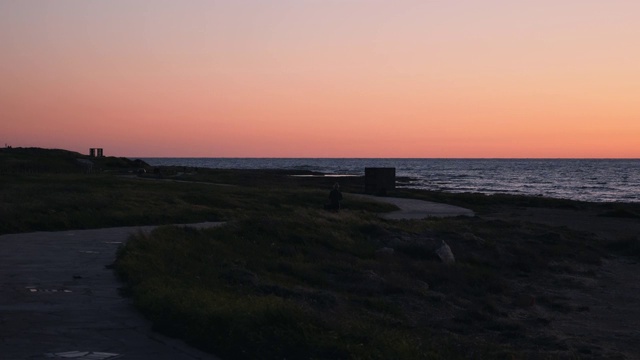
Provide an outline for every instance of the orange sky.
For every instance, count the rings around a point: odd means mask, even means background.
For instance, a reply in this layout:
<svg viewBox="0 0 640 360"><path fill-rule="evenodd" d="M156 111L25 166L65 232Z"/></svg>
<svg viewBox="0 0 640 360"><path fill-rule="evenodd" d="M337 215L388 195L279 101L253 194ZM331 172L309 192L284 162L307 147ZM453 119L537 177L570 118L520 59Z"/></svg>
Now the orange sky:
<svg viewBox="0 0 640 360"><path fill-rule="evenodd" d="M107 155L142 157L160 156L249 157L528 157L640 158L640 117L640 1L496 1L259 0L199 1L134 0L86 1L0 0L0 145L64 148L85 153L92 147L103 147Z"/></svg>

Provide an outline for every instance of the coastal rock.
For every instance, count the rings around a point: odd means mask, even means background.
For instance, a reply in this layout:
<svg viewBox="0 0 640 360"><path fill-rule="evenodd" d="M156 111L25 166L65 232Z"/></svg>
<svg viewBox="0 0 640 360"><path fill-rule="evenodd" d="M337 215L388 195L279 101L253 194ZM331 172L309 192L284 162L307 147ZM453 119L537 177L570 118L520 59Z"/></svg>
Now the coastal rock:
<svg viewBox="0 0 640 360"><path fill-rule="evenodd" d="M447 243L443 240L439 248L436 249L436 253L443 263L447 264L451 264L455 263L455 257Z"/></svg>

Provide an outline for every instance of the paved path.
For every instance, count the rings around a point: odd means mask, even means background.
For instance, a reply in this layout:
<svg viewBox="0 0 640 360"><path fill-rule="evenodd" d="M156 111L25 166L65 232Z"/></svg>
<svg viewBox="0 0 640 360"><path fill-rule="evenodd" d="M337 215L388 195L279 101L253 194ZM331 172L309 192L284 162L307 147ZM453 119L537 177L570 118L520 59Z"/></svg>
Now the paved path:
<svg viewBox="0 0 640 360"><path fill-rule="evenodd" d="M404 219L422 219L432 217L440 217L475 216L474 212L468 209L456 206L414 199L387 197L380 197L368 195L356 194L346 194L346 196L357 197L375 201L390 203L396 205L400 210L388 213L381 214L382 218L395 220Z"/></svg>
<svg viewBox="0 0 640 360"><path fill-rule="evenodd" d="M117 290L122 285L107 266L113 263L118 246L132 233L140 229L147 231L154 227L121 227L104 229L55 232L41 232L0 236L0 359L12 360L23 359L148 359L171 360L216 359L212 356L190 348L180 341L167 338L151 331L150 324L133 308L131 299L121 297ZM214 226L219 223L202 223L193 226Z"/></svg>
<svg viewBox="0 0 640 360"><path fill-rule="evenodd" d="M153 226L15 234L0 236L0 359L14 360L21 359L133 359L176 360L217 359L187 346L180 341L167 338L152 331L150 324L133 308L131 299L121 297L117 290L122 285L108 266L113 263L117 249L132 232L151 230ZM429 217L458 216L474 216L471 210L453 206L417 200L352 194L346 195L395 204L402 210L381 215L388 219L415 219ZM189 226L202 227L215 226L221 223L203 223Z"/></svg>

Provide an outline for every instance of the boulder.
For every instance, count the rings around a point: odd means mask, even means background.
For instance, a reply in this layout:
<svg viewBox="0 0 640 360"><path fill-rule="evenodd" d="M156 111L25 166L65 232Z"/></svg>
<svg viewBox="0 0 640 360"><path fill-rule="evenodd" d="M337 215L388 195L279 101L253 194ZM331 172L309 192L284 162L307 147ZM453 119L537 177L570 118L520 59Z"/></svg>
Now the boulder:
<svg viewBox="0 0 640 360"><path fill-rule="evenodd" d="M436 249L436 253L443 263L447 264L451 264L455 263L455 258L450 248L447 243L443 240L440 246Z"/></svg>

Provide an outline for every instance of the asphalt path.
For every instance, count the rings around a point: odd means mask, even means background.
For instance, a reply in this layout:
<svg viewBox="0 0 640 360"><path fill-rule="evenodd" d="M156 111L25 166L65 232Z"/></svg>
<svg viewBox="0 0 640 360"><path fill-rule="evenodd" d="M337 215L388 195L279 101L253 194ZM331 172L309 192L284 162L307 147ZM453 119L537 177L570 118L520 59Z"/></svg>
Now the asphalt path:
<svg viewBox="0 0 640 360"><path fill-rule="evenodd" d="M196 350L177 340L168 338L152 331L150 323L136 311L130 298L122 297L118 290L122 285L116 277L110 265L114 262L117 249L133 232L148 231L154 227L121 227L100 229L0 235L0 359L12 360L23 359L152 359L169 360L218 359L213 356ZM199 227L218 225L220 223L205 223L192 225Z"/></svg>
<svg viewBox="0 0 640 360"><path fill-rule="evenodd" d="M152 331L151 324L136 311L130 298L123 297L118 293L121 286L112 269L118 247L137 231L151 231L152 226L14 234L0 235L0 359L14 360L23 359L140 359L173 360L218 359L214 356L198 351L175 339L171 339ZM448 205L409 199L346 194L346 198L354 196L395 204L401 210L381 215L388 219L412 219L449 216L474 216L470 210ZM223 223L203 223L188 225L196 227L218 226Z"/></svg>

